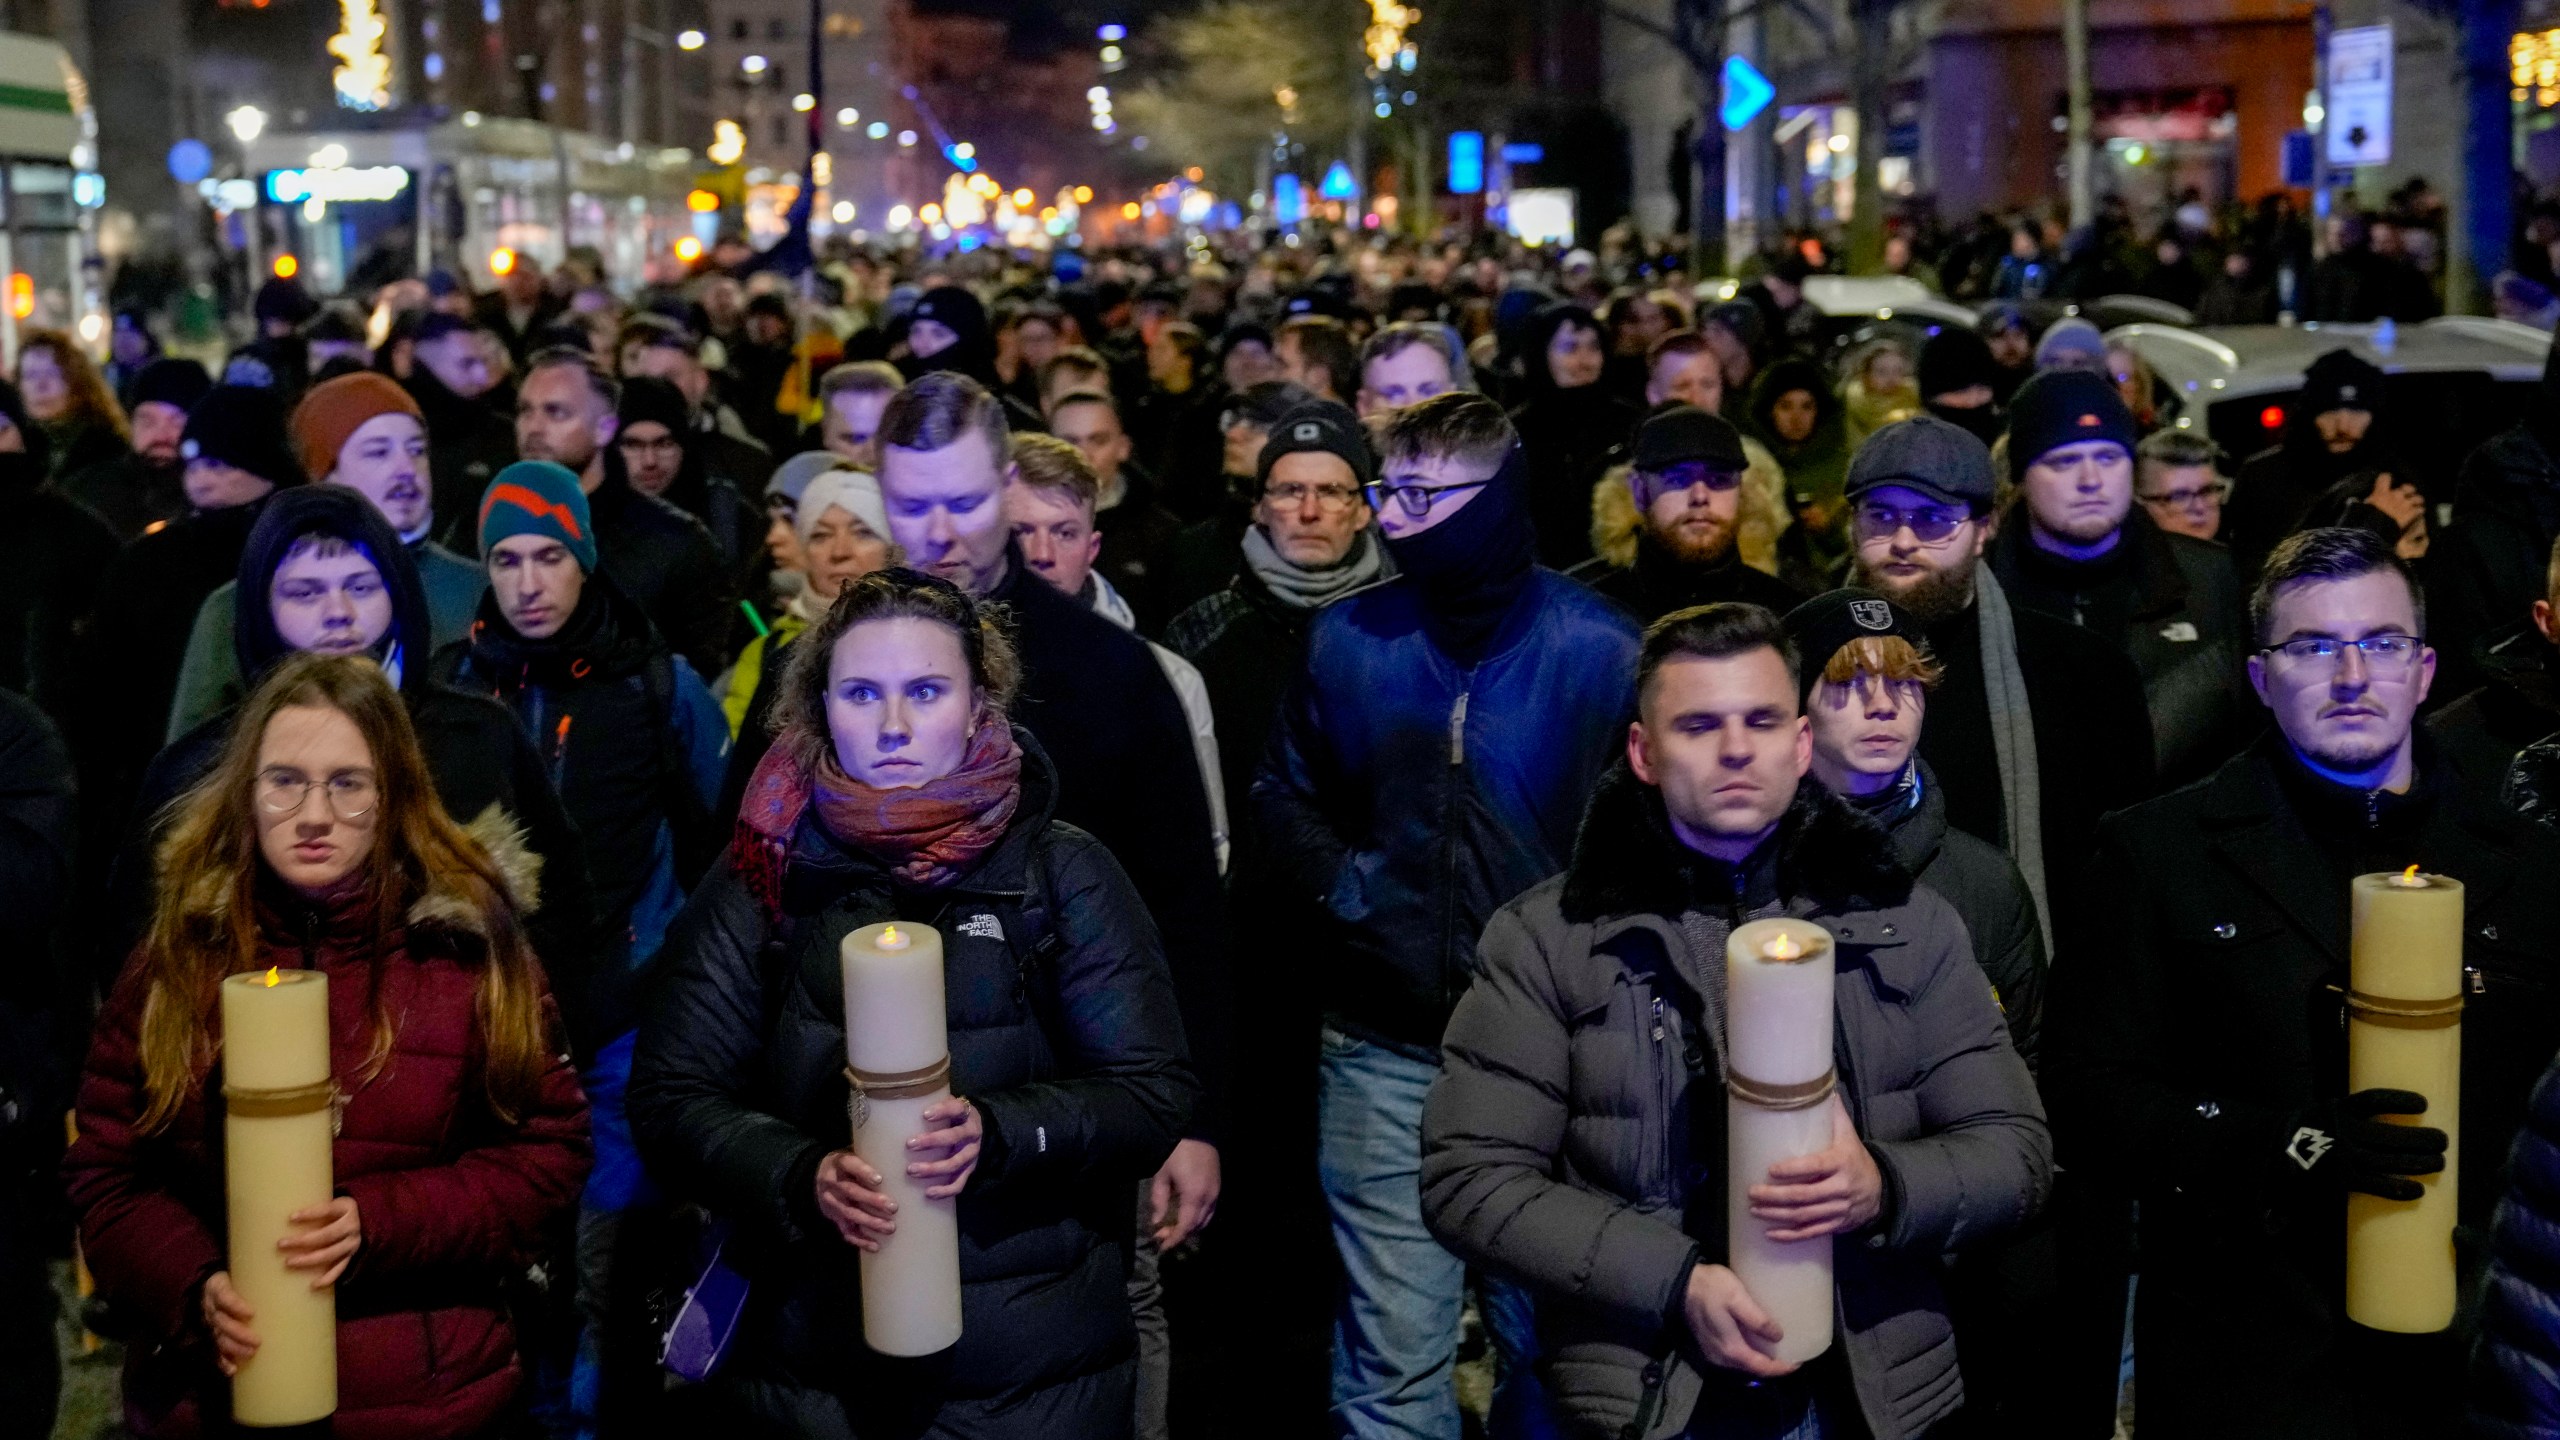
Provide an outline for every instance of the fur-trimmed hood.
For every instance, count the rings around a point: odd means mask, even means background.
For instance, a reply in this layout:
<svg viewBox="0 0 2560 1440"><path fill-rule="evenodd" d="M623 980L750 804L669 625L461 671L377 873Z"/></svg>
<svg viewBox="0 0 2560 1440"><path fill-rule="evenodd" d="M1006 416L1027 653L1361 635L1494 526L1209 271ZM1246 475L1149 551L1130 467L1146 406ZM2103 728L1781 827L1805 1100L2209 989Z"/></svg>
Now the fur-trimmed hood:
<svg viewBox="0 0 2560 1440"><path fill-rule="evenodd" d="M1622 758L1603 776L1584 812L1560 900L1565 919L1580 924L1631 914L1677 915L1691 905L1690 888L1680 865L1681 844L1673 834L1658 790L1639 781ZM1825 913L1900 906L1911 898L1914 882L1887 831L1846 805L1813 778L1805 777L1779 827L1777 889L1786 901L1806 900Z"/></svg>

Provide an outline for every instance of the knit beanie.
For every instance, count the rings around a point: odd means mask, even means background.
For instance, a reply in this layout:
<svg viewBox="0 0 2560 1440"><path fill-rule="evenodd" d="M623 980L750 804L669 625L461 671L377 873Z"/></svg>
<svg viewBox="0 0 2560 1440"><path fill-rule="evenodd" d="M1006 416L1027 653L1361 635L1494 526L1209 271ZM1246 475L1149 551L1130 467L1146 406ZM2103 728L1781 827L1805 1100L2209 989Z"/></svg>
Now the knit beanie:
<svg viewBox="0 0 2560 1440"><path fill-rule="evenodd" d="M227 464L280 486L303 483L305 475L287 444L285 412L279 397L270 389L258 386L223 384L211 388L189 414L179 451L186 462L204 460Z"/></svg>
<svg viewBox="0 0 2560 1440"><path fill-rule="evenodd" d="M842 507L884 541L890 539L884 499L877 479L868 473L846 469L834 469L811 480L803 491L794 514L794 533L805 546L816 524L829 508Z"/></svg>
<svg viewBox="0 0 2560 1440"><path fill-rule="evenodd" d="M423 412L404 387L390 377L374 372L357 372L326 381L310 390L292 413L290 425L294 446L305 475L324 478L336 468L338 455L354 432L371 420L385 414L400 413L424 423Z"/></svg>
<svg viewBox="0 0 2560 1440"><path fill-rule="evenodd" d="M2036 346L2033 363L2038 370L2079 369L2101 372L2107 368L2107 348L2102 333L2088 320L2075 316L2060 320L2047 330Z"/></svg>
<svg viewBox="0 0 2560 1440"><path fill-rule="evenodd" d="M1970 330L1947 326L1928 338L1921 347L1917 363L1917 382L1920 395L1926 400L1980 386L1995 387L1999 371L1985 338Z"/></svg>
<svg viewBox="0 0 2560 1440"><path fill-rule="evenodd" d="M844 467L846 463L842 457L828 451L816 450L793 455L779 464L765 486L766 498L781 497L796 506L810 483L820 476Z"/></svg>
<svg viewBox="0 0 2560 1440"><path fill-rule="evenodd" d="M651 422L662 424L680 445L689 441L691 424L689 410L682 393L671 381L652 376L634 376L623 379L617 422L625 430L636 423Z"/></svg>
<svg viewBox="0 0 2560 1440"><path fill-rule="evenodd" d="M558 540L576 557L584 571L595 572L598 557L589 505L576 473L550 461L518 461L498 472L480 502L478 527L480 551L485 557L497 542L517 535L534 534Z"/></svg>
<svg viewBox="0 0 2560 1440"><path fill-rule="evenodd" d="M185 358L162 358L149 363L136 377L132 400L135 407L148 403L160 403L190 412L212 388L212 379L201 362Z"/></svg>
<svg viewBox="0 0 2560 1440"><path fill-rule="evenodd" d="M1338 402L1313 399L1284 413L1273 426L1258 461L1257 485L1265 483L1278 460L1287 455L1306 451L1333 454L1350 468L1354 484L1365 488L1374 479L1375 465L1364 429L1352 411Z"/></svg>
<svg viewBox="0 0 2560 1440"><path fill-rule="evenodd" d="M2138 426L2110 378L2086 371L2056 370L2037 374L2018 391L2010 406L2007 455L2011 481L2020 480L2035 460L2058 447L2088 441L2113 441L2131 454L2139 442Z"/></svg>

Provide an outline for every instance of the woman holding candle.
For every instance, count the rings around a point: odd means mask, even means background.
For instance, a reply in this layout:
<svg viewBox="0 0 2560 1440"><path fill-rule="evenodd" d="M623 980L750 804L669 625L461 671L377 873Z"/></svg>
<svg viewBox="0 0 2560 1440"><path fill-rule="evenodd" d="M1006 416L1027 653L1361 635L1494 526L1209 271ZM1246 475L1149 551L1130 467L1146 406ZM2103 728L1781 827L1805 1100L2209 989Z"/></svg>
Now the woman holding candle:
<svg viewBox="0 0 2560 1440"><path fill-rule="evenodd" d="M191 1436L229 1423L229 1377L249 1366L309 1366L310 1356L263 1349L258 1316L233 1283L224 1225L255 1202L221 1163L227 1071L250 1072L279 1045L325 1045L337 1096L331 1200L277 1217L286 1267L336 1291L335 1435L349 1439L483 1434L502 1420L520 1384L504 1285L568 1218L588 1162L585 1106L565 1057L541 968L524 940L519 913L531 900L531 868L511 835L465 832L439 808L404 707L375 664L354 656L299 655L277 666L248 701L215 769L185 797L160 852L162 872L153 922L100 1017L78 1098L79 1138L63 1166L101 1292L133 1331L126 1388L128 1423L143 1436ZM215 998L226 975L309 972L326 981L323 1037L304 1035L286 1014L259 1031L224 1034Z"/></svg>
<svg viewBox="0 0 2560 1440"><path fill-rule="evenodd" d="M1004 716L1017 668L1007 635L962 589L911 570L860 577L792 648L773 747L749 786L734 843L671 933L653 1005L643 1024L628 1100L643 1154L662 1186L737 1223L729 1257L751 1278L749 1310L714 1395L736 1417L816 1440L923 1434L1078 1440L1126 1435L1132 1418L1134 1341L1122 1265L1129 1189L1169 1155L1196 1095L1168 973L1152 923L1117 862L1089 837L1050 819L1056 784L1045 755ZM963 1328L956 1348L924 1359L885 1359L865 1346L858 1254L895 1238L899 1219L850 1145L842 942L853 931L886 921L930 926L942 937L952 1099L929 1107L907 1151L929 1197L957 1196Z"/></svg>

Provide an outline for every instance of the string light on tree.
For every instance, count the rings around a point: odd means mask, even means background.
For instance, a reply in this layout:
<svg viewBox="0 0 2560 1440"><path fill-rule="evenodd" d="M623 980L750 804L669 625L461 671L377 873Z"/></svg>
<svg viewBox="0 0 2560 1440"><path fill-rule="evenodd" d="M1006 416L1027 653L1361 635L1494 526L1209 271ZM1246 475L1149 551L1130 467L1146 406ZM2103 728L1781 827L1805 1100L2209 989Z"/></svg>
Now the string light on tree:
<svg viewBox="0 0 2560 1440"><path fill-rule="evenodd" d="M706 156L715 164L725 166L738 164L743 157L746 147L746 138L743 129L736 120L722 119L715 122L715 139L706 149Z"/></svg>
<svg viewBox="0 0 2560 1440"><path fill-rule="evenodd" d="M326 44L327 51L343 62L333 70L333 84L340 105L362 111L380 110L390 104L390 62L381 45L389 27L373 0L340 0L341 28Z"/></svg>
<svg viewBox="0 0 2560 1440"><path fill-rule="evenodd" d="M1382 71L1396 67L1400 56L1407 50L1406 32L1422 18L1421 10L1395 0L1369 0L1372 21L1365 33L1365 50L1375 68Z"/></svg>

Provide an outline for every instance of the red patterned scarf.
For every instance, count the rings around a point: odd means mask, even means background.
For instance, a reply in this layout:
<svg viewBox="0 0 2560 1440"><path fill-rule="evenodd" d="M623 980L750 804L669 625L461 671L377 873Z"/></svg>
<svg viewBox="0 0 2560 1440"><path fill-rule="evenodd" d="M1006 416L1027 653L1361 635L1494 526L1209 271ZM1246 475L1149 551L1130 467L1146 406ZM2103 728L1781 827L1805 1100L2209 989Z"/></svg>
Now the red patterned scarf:
<svg viewBox="0 0 2560 1440"><path fill-rule="evenodd" d="M819 823L837 842L879 860L904 882L927 888L949 883L1000 841L1019 808L1022 753L1009 725L999 721L979 725L957 770L919 787L883 789L853 779L843 772L830 745L820 745L815 770L796 761L792 744L777 744L758 765L743 798L736 837L737 865L770 914L779 912L780 881L790 836L804 813L814 809Z"/></svg>

